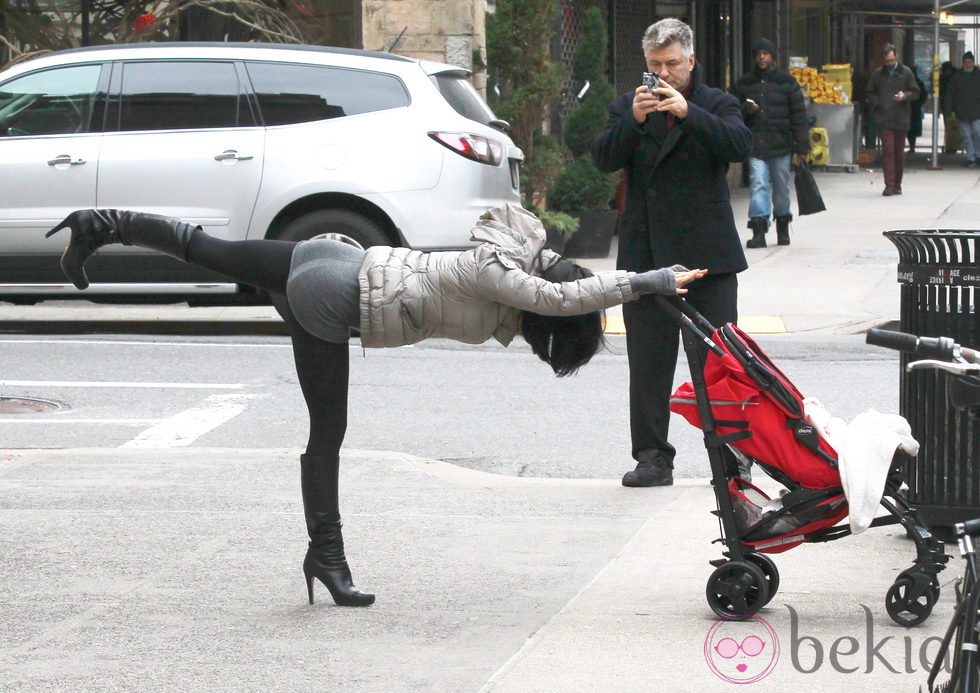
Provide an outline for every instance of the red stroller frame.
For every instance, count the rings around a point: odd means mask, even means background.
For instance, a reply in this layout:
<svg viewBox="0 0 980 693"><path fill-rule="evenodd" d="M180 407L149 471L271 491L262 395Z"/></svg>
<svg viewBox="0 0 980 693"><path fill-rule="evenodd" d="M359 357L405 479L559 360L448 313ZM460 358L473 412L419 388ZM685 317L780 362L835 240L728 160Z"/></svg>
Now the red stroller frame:
<svg viewBox="0 0 980 693"><path fill-rule="evenodd" d="M710 464L721 537L713 542L723 544L723 558L709 561L715 568L707 581L706 594L710 607L720 618L745 620L771 601L779 586L779 574L774 561L765 554L784 551L806 542L815 543L835 540L851 534L850 526L836 524L848 515L837 465L836 452L803 420L802 395L755 343L731 323L717 329L681 297L656 297L660 305L679 322L693 382L677 392L693 390L694 400L678 406L675 392L670 409L674 411L687 406L686 419L701 428ZM897 451L880 503L890 514L873 519L871 527L900 524L916 545L915 565L901 572L888 590L885 599L887 613L898 624L909 627L926 621L938 599L940 590L937 576L949 559L942 545L901 494L907 456ZM798 446L793 457L808 459L804 482L794 477L783 459L764 459L760 451L773 454L761 431L752 429L751 421L722 419L714 413L704 372L709 359L735 359L741 379L755 385L755 403L782 416L781 445ZM744 509L748 494L769 498L739 476L739 459L752 463L789 490L781 496L782 508L746 526Z"/></svg>

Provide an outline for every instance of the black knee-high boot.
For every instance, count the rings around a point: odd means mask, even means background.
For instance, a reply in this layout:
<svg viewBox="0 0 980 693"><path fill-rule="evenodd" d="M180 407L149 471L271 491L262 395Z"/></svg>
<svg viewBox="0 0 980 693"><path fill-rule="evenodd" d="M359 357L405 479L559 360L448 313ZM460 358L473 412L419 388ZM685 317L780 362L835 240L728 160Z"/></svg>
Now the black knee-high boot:
<svg viewBox="0 0 980 693"><path fill-rule="evenodd" d="M110 209L97 210L89 209L74 212L46 234L46 238L64 228L70 228L71 235L61 260L62 270L77 288L84 289L90 285L83 265L99 247L112 244L134 245L159 251L186 262L187 247L193 234L199 227L169 217Z"/></svg>
<svg viewBox="0 0 980 693"><path fill-rule="evenodd" d="M337 507L339 455L321 456L302 455L301 460L301 481L304 510L310 541L303 568L306 579L310 604L314 604L313 589L314 578L318 579L327 587L337 606L367 606L374 603L376 595L363 592L354 585L349 567L345 558L340 516Z"/></svg>

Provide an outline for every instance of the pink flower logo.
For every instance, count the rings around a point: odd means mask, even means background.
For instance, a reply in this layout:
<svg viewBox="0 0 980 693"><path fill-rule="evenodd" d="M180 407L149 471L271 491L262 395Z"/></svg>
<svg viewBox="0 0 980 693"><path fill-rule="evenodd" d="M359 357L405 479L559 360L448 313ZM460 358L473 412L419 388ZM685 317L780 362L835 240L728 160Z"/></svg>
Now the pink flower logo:
<svg viewBox="0 0 980 693"><path fill-rule="evenodd" d="M779 641L775 631L765 620L756 615L747 615L746 621L738 621L724 619L716 621L707 634L704 645L705 658L711 671L720 678L728 682L738 684L748 684L758 682L770 674L775 668L779 655Z"/></svg>

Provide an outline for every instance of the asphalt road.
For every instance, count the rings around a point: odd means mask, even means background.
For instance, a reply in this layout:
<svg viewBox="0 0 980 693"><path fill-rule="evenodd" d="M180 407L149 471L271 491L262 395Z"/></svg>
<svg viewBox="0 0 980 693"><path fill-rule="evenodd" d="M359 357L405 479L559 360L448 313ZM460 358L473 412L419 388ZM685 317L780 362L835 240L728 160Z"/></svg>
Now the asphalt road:
<svg viewBox="0 0 980 693"><path fill-rule="evenodd" d="M61 406L50 413L0 414L0 438L5 448L151 447L302 448L308 424L286 337L266 336L7 335L0 337L0 397L44 399ZM557 380L520 340L507 349L494 345L469 346L443 340L392 350L362 350L355 339L351 345L350 424L345 446L360 450L397 451L505 475L575 478L616 478L629 468L628 373L624 338L612 336L608 347L576 376ZM862 335L758 335L758 342L805 394L819 398L835 415L848 419L867 409L896 411L899 373L897 355L864 345ZM705 477L709 473L699 431L675 416L671 434L678 448L677 477ZM678 384L689 377L683 357L675 375Z"/></svg>

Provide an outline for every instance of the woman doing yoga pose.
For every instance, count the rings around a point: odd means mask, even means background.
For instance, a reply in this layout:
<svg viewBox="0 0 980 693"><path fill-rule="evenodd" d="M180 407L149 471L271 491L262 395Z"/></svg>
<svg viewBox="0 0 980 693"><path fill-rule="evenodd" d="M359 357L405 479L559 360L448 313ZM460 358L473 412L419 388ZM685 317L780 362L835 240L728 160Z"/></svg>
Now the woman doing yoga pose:
<svg viewBox="0 0 980 693"><path fill-rule="evenodd" d="M75 286L82 290L89 285L84 262L103 245L120 244L148 248L221 273L235 280L286 297L280 308L289 327L298 377L310 417L309 440L300 461L302 497L310 542L303 567L312 605L314 577L324 583L338 606L368 606L376 599L355 587L344 553L338 493L339 453L347 427L348 343L351 329L358 329L363 347L393 347L415 343L431 336L479 344L493 337L505 346L519 333L559 377L574 373L596 353L603 342L600 310L648 293L684 293L680 286L705 272L677 267L640 273L613 271L595 274L545 249L545 231L536 217L515 204L488 210L471 233L478 246L465 251L426 253L405 248L375 246L364 250L328 239L294 242L274 240L225 241L205 234L199 227L167 217L112 209L75 211L47 234L70 228L71 235L61 261L62 269Z"/></svg>

